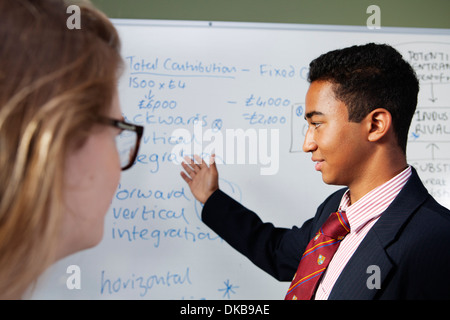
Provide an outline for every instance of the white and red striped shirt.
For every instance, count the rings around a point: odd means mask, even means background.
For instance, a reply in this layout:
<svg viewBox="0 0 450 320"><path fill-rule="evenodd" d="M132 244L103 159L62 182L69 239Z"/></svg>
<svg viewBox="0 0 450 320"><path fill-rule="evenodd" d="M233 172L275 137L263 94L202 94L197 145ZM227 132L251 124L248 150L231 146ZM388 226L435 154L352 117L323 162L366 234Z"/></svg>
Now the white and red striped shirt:
<svg viewBox="0 0 450 320"><path fill-rule="evenodd" d="M349 260L366 235L382 214L397 196L408 180L411 175L411 168L409 165L408 168L390 180L374 189L353 204L350 204L349 190L343 195L339 209L345 211L350 225L350 232L344 239L330 262L328 267L318 286L315 297L316 300L326 300L328 297L336 281Z"/></svg>

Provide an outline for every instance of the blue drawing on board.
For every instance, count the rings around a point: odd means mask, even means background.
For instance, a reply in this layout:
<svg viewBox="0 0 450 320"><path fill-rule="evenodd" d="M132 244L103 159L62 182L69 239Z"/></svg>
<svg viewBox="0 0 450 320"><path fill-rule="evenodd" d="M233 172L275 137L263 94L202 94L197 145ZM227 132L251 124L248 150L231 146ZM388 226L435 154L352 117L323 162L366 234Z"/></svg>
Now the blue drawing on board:
<svg viewBox="0 0 450 320"><path fill-rule="evenodd" d="M225 280L227 281L224 281L225 288L219 289L218 290L218 291L224 292L223 297L223 298L227 297L228 299L232 298L230 296L230 293L235 294L237 293L233 290L239 288L239 286L235 286L232 284L231 284L229 279Z"/></svg>

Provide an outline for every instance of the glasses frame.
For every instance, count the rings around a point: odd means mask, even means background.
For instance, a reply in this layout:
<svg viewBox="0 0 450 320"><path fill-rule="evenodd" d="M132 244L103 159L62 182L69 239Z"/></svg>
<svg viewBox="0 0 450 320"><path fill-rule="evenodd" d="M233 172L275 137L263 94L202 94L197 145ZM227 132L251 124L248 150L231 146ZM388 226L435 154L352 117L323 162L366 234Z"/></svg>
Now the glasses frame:
<svg viewBox="0 0 450 320"><path fill-rule="evenodd" d="M98 120L103 124L112 126L119 129L123 131L131 131L136 133L137 137L136 143L133 155L130 158L130 162L125 167L121 167L121 170L124 171L132 167L137 157L140 145L144 130L144 126L137 125L120 120L115 119L106 117L102 117Z"/></svg>

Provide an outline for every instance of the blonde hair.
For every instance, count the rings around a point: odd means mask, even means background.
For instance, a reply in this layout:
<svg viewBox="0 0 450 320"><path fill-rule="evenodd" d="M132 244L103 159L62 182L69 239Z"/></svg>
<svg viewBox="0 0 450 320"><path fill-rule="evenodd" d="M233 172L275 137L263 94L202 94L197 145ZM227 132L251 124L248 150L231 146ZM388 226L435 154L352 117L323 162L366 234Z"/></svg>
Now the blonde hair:
<svg viewBox="0 0 450 320"><path fill-rule="evenodd" d="M0 93L0 298L14 297L22 292L54 261L62 216L65 211L62 193L64 185L64 169L66 156L69 151L82 145L100 116L108 112L117 84L118 71L122 64L119 41L117 32L107 17L85 2L77 2L81 10L81 29L68 29L66 23L69 16L66 12L68 3L57 0L9 0L0 2Z"/></svg>

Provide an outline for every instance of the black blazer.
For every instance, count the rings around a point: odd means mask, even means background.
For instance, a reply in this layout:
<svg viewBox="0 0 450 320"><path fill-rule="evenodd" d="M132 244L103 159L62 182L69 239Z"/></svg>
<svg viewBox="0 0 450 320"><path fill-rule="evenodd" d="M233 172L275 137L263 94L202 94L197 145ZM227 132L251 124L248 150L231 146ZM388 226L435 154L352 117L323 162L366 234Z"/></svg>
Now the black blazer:
<svg viewBox="0 0 450 320"><path fill-rule="evenodd" d="M411 177L397 197L381 216L363 240L339 276L330 294L329 299L450 299L450 211L437 203L429 194L413 168ZM203 207L202 220L220 236L232 246L247 257L255 264L280 281L291 281L298 266L299 260L309 241L325 221L330 213L337 210L345 188L334 193L321 204L314 218L306 221L300 228L296 227L290 229L274 227L271 223L263 223L258 216L219 190L212 194ZM373 274L372 265L379 267L381 284L379 289L367 285L368 280Z"/></svg>

